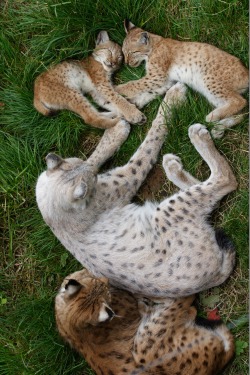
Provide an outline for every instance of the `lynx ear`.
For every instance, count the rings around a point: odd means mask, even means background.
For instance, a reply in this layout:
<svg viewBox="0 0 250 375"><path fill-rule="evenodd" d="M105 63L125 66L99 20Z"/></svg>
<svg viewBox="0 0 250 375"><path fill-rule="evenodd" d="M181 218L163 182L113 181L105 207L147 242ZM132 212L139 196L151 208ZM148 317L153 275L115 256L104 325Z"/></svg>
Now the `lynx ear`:
<svg viewBox="0 0 250 375"><path fill-rule="evenodd" d="M139 42L142 44L147 45L149 40L149 36L147 32L145 32L141 33L141 34Z"/></svg>
<svg viewBox="0 0 250 375"><path fill-rule="evenodd" d="M124 26L126 33L127 33L132 29L136 27L129 19L125 19L124 22Z"/></svg>
<svg viewBox="0 0 250 375"><path fill-rule="evenodd" d="M55 154L51 153L50 153L46 156L45 161L46 159L47 168L48 170L52 170L58 167L63 161L63 159L59 156Z"/></svg>
<svg viewBox="0 0 250 375"><path fill-rule="evenodd" d="M115 315L114 311L105 303L103 303L99 313L98 320L98 322L103 322L112 320Z"/></svg>
<svg viewBox="0 0 250 375"><path fill-rule="evenodd" d="M71 296L77 292L82 288L82 286L78 281L74 279L70 279L66 285L65 286L65 291L68 296Z"/></svg>
<svg viewBox="0 0 250 375"><path fill-rule="evenodd" d="M96 41L96 46L100 44L101 44L105 43L109 41L109 37L107 32L105 31L101 31L98 35Z"/></svg>
<svg viewBox="0 0 250 375"><path fill-rule="evenodd" d="M78 200L82 199L86 196L88 188L86 183L82 181L80 181L80 182L75 188L73 194L73 199Z"/></svg>

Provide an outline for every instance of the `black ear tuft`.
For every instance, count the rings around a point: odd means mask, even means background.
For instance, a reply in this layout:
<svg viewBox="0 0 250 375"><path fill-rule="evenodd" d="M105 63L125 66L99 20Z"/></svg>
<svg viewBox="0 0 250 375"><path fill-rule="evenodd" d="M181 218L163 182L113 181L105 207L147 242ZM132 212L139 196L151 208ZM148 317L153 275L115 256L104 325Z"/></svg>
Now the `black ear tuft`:
<svg viewBox="0 0 250 375"><path fill-rule="evenodd" d="M136 27L129 19L125 19L124 22L124 26L126 33L127 33L132 29Z"/></svg>

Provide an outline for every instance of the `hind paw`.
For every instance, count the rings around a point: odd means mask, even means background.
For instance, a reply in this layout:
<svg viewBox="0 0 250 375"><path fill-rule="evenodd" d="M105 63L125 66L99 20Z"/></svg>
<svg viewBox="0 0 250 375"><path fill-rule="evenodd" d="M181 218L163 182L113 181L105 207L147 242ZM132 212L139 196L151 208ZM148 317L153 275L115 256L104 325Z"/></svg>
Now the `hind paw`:
<svg viewBox="0 0 250 375"><path fill-rule="evenodd" d="M174 175L172 174L176 175L179 172L183 170L183 166L180 158L177 156L173 154L167 154L163 156L163 162L162 164L167 176Z"/></svg>
<svg viewBox="0 0 250 375"><path fill-rule="evenodd" d="M212 139L211 138L210 134L205 126L201 124L193 124L195 125L191 125L188 130L189 137L192 143L203 141L203 142L207 142Z"/></svg>
<svg viewBox="0 0 250 375"><path fill-rule="evenodd" d="M219 139L223 137L224 133L224 128L223 128L219 126L215 126L211 131L211 133L214 139Z"/></svg>

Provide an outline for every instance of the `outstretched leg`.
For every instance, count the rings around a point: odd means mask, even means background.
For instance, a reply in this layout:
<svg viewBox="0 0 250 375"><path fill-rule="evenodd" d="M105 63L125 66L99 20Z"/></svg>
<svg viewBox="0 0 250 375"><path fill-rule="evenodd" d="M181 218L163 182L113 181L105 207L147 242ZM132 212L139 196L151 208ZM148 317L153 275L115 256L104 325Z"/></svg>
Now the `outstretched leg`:
<svg viewBox="0 0 250 375"><path fill-rule="evenodd" d="M66 86L56 85L49 91L42 90L42 94L38 92L34 100L34 105L38 111L46 115L50 114L63 109L67 109L72 111L79 115L85 122L85 123L93 126L99 128L106 129L116 125L120 118L121 117L110 118L108 111L107 113L103 112L103 113L98 112L95 108L83 95L79 90L65 87ZM58 93L63 91L65 96L58 98Z"/></svg>
<svg viewBox="0 0 250 375"><path fill-rule="evenodd" d="M106 185L107 189L109 192L115 188L116 193L121 199L124 204L130 201L137 191L150 170L155 163L164 140L167 133L167 128L166 123L171 119L172 111L172 107L182 101L185 97L186 89L184 85L178 82L176 85L172 86L165 96L164 100L161 104L160 108L144 141L125 166L116 168L112 171L100 176L100 182Z"/></svg>
<svg viewBox="0 0 250 375"><path fill-rule="evenodd" d="M195 185L196 180L186 172L182 170L182 167L178 159L171 155L165 156L164 165L166 172L170 179L174 181L179 188L185 188L185 191L181 192L181 191L172 197L163 201L159 206L163 209L167 208L170 202L176 202L174 210L175 214L184 210L189 211L191 204L193 213L203 216L203 215L211 212L215 205L223 196L236 189L237 183L234 175L227 161L218 151L215 146L207 129L202 124L194 124L189 129L189 137L196 149L208 165L211 171L210 177L204 182L197 181ZM177 172L172 173L171 166L177 166ZM160 216L159 211L157 216Z"/></svg>
<svg viewBox="0 0 250 375"><path fill-rule="evenodd" d="M221 93L219 97L215 94L210 97L210 101L217 107L206 116L206 121L209 122L215 123L215 127L212 131L213 138L221 138L223 135L225 130L241 122L244 118L244 114L240 113L242 109L246 106L247 102L239 93L221 87L220 89Z"/></svg>
<svg viewBox="0 0 250 375"><path fill-rule="evenodd" d="M217 185L219 190L218 194L221 198L228 193L236 189L237 183L234 175L228 163L224 157L220 154L216 148L206 127L200 124L194 124L189 129L189 136L192 143L201 156L208 165L211 171L211 174L209 178L205 183L206 186L213 184Z"/></svg>
<svg viewBox="0 0 250 375"><path fill-rule="evenodd" d="M130 130L130 125L124 120L120 120L115 126L109 129L105 130L105 131L100 141L92 155L88 158L87 163L91 164L95 169L96 173L102 165L117 151L122 144L127 138L129 134Z"/></svg>
<svg viewBox="0 0 250 375"><path fill-rule="evenodd" d="M222 138L226 129L230 128L239 123L242 122L245 116L245 114L243 113L230 117L229 117L214 123L214 127L211 132L213 138L218 139Z"/></svg>

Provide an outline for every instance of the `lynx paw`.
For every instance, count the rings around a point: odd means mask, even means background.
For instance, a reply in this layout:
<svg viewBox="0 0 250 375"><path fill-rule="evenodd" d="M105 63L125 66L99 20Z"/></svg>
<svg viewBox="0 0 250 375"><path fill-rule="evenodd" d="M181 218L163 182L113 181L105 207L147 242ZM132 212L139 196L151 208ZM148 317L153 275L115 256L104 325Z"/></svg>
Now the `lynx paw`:
<svg viewBox="0 0 250 375"><path fill-rule="evenodd" d="M163 167L168 177L172 175L176 175L177 174L183 170L183 166L180 158L177 156L173 154L167 154L163 156Z"/></svg>
<svg viewBox="0 0 250 375"><path fill-rule="evenodd" d="M196 143L198 142L200 143L201 141L207 143L210 139L211 141L211 137L208 131L204 125L200 124L193 124L195 125L191 125L188 130L189 137L192 143Z"/></svg>
<svg viewBox="0 0 250 375"><path fill-rule="evenodd" d="M146 116L135 107L135 109L129 113L127 113L125 117L128 122L134 124L141 124L145 123L147 119Z"/></svg>
<svg viewBox="0 0 250 375"><path fill-rule="evenodd" d="M215 126L211 131L211 133L214 139L219 139L223 137L224 133L224 128L219 126Z"/></svg>

